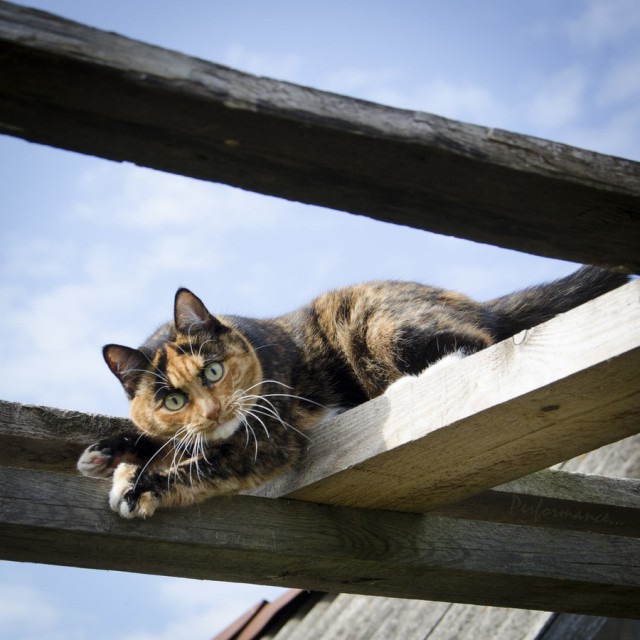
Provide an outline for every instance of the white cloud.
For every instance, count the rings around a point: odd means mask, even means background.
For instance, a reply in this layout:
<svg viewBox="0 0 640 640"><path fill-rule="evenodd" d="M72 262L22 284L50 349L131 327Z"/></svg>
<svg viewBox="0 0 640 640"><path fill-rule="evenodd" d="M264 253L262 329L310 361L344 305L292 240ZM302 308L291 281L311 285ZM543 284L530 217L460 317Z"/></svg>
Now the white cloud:
<svg viewBox="0 0 640 640"><path fill-rule="evenodd" d="M377 70L349 67L328 75L323 85L332 91L396 107L428 112L449 118L491 126L500 125L500 119L505 117L505 111L498 103L488 88L473 83L459 83L443 78L435 78L428 82L415 85L408 83L401 73L392 68Z"/></svg>
<svg viewBox="0 0 640 640"><path fill-rule="evenodd" d="M153 233L169 233L173 230L188 231L190 226L224 233L231 229L275 225L278 219L278 207L276 200L223 185L206 182L142 168L132 165L119 165L106 163L94 166L80 177L78 199L71 211L75 216L116 228L138 229Z"/></svg>
<svg viewBox="0 0 640 640"><path fill-rule="evenodd" d="M573 42L580 45L584 44L593 47L597 47L609 44L617 44L623 37L636 33L640 27L640 4L635 0L588 0L586 11L581 15L569 23L569 33Z"/></svg>
<svg viewBox="0 0 640 640"><path fill-rule="evenodd" d="M293 54L282 56L251 51L242 44L235 44L229 47L224 57L224 63L229 66L252 74L290 81L294 81L301 73L303 65L302 60L298 55Z"/></svg>
<svg viewBox="0 0 640 640"><path fill-rule="evenodd" d="M640 161L640 105L608 113L604 119L595 126L587 126L576 124L566 127L562 132L562 141L577 147L593 150L598 152L633 160Z"/></svg>
<svg viewBox="0 0 640 640"><path fill-rule="evenodd" d="M390 68L376 70L354 67L345 67L325 75L321 83L322 87L329 91L374 102L381 104L405 108L410 108L407 104L407 96L398 88L402 81L401 75L397 70Z"/></svg>
<svg viewBox="0 0 640 640"><path fill-rule="evenodd" d="M10 639L43 637L52 638L51 631L60 627L61 617L59 612L46 594L27 586L6 583L0 585L0 637ZM61 638L66 637L61 634L55 636Z"/></svg>
<svg viewBox="0 0 640 640"><path fill-rule="evenodd" d="M632 100L637 102L640 97L640 48L623 58L615 60L612 66L608 71L598 90L598 101L601 106L605 106L618 105Z"/></svg>
<svg viewBox="0 0 640 640"><path fill-rule="evenodd" d="M585 98L588 80L586 73L578 67L572 67L559 72L547 80L535 93L527 110L528 117L535 125L547 128L551 131L558 129L576 120L582 115L585 108Z"/></svg>
<svg viewBox="0 0 640 640"><path fill-rule="evenodd" d="M276 228L290 203L231 188L147 170L130 165L94 164L79 178L77 195L65 209L48 213L59 231L52 237L31 227L14 229L7 251L0 256L0 269L3 275L2 295L11 313L0 316L2 335L13 337L0 345L0 371L5 399L104 412L121 394L115 383L106 394L102 392L108 383L99 347L108 341L138 344L161 322L169 317L174 288L194 282L216 282L237 272L238 256L253 246L243 238L250 234L254 240ZM237 275L239 286L251 276L246 273Z"/></svg>
<svg viewBox="0 0 640 640"><path fill-rule="evenodd" d="M241 191L121 165L95 164L81 176L76 204L50 214L60 232L51 237L31 227L14 230L8 248L0 259L3 277L2 294L9 312L0 316L0 328L4 336L13 336L1 344L0 372L5 399L86 410L106 411L115 400L123 410L117 385L108 386L110 382L100 355L100 345L112 341L138 344L165 316L170 307L171 290L185 274L204 272L214 275L229 251L224 242L230 233L251 229L265 229L277 223L278 213L274 201Z"/></svg>
<svg viewBox="0 0 640 640"><path fill-rule="evenodd" d="M286 590L255 585L229 584L181 579L172 579L159 583L158 600L169 614L168 619L163 628L151 631L137 632L123 635L121 640L189 640L211 637L223 629L254 605L264 599L273 600Z"/></svg>
<svg viewBox="0 0 640 640"><path fill-rule="evenodd" d="M433 113L454 119L480 124L486 126L497 126L505 114L488 88L472 84L458 84L442 79L437 79L418 88L412 101L416 109Z"/></svg>

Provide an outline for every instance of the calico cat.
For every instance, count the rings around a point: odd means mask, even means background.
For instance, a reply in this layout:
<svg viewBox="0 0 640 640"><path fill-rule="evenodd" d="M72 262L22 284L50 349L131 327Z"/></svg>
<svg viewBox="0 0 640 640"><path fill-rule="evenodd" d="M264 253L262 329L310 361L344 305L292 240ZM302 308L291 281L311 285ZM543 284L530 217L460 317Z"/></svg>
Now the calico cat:
<svg viewBox="0 0 640 640"><path fill-rule="evenodd" d="M308 437L305 432L326 417L374 398L402 376L416 375L448 355L466 356L533 326L625 283L627 276L585 266L568 277L479 304L461 294L415 283L384 280L328 291L297 311L270 320L212 315L199 298L183 287L175 295L174 320L162 326L138 349L112 344L102 350L107 364L120 381L130 401L131 420L140 431L93 444L81 456L77 467L85 476L114 477L109 499L112 509L127 518L148 517L158 508L190 504L212 496L252 488L292 468L300 459Z"/></svg>

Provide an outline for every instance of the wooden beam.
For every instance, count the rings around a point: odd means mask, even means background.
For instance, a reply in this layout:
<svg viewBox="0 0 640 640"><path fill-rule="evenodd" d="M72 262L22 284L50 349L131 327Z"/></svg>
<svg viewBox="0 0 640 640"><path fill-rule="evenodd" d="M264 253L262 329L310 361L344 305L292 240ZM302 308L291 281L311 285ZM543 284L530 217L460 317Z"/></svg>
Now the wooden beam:
<svg viewBox="0 0 640 640"><path fill-rule="evenodd" d="M434 370L342 415L310 432L312 444L298 470L260 489L256 494L272 497L284 496L319 503L422 512L452 503L638 432L640 428L640 281L635 281L531 330L442 369Z"/></svg>
<svg viewBox="0 0 640 640"><path fill-rule="evenodd" d="M121 433L131 432L134 428L129 420L72 411L66 411L45 407L18 404L0 400L0 466L22 467L26 468L55 471L60 473L75 474L77 459L86 447L104 438Z"/></svg>
<svg viewBox="0 0 640 640"><path fill-rule="evenodd" d="M588 534L410 514L370 511L241 496L211 500L196 507L159 513L148 521L127 521L110 512L106 504L107 483L46 472L0 468L0 556L4 559L221 580L292 586L308 589L553 610L624 617L640 617L640 539Z"/></svg>
<svg viewBox="0 0 640 640"><path fill-rule="evenodd" d="M555 471L543 471L477 494L466 499L431 511L431 515L437 515L487 521L636 537L640 537L640 480L613 478ZM76 476L76 460L84 448L98 439L121 432L126 433L133 427L128 420L0 401L0 466L23 468Z"/></svg>
<svg viewBox="0 0 640 640"><path fill-rule="evenodd" d="M235 186L254 191L537 254L640 271L640 164L508 132L465 124L424 113L396 109L251 75L4 2L0 2L0 132L45 144Z"/></svg>
<svg viewBox="0 0 640 640"><path fill-rule="evenodd" d="M480 493L459 502L451 503L429 511L429 515L437 515L532 526L636 537L640 537L640 480L606 477L547 470L533 474Z"/></svg>

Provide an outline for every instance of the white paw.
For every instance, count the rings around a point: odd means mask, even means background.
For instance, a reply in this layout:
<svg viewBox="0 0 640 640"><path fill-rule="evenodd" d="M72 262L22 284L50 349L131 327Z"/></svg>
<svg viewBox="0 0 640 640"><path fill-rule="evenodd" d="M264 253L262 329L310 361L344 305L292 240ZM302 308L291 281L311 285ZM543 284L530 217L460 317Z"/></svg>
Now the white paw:
<svg viewBox="0 0 640 640"><path fill-rule="evenodd" d="M417 376L409 375L405 375L394 382L385 390L385 394L390 394L392 395L403 389L409 388L414 386Z"/></svg>
<svg viewBox="0 0 640 640"><path fill-rule="evenodd" d="M442 358L426 368L420 375L426 374L427 372L431 372L435 370L439 370L452 365L468 355L461 349L458 350L442 357Z"/></svg>
<svg viewBox="0 0 640 640"><path fill-rule="evenodd" d="M394 382L386 389L385 394L389 394L393 395L402 390L414 387L418 378L427 375L436 370L440 370L450 366L467 356L462 348L452 353L444 356L439 360L430 365L421 372L416 375L405 375Z"/></svg>
<svg viewBox="0 0 640 640"><path fill-rule="evenodd" d="M109 502L111 509L123 517L129 519L150 517L155 511L159 502L158 498L149 491L137 491L136 483L139 467L133 464L121 463L117 468L114 474L113 485L109 495Z"/></svg>
<svg viewBox="0 0 640 640"><path fill-rule="evenodd" d="M77 463L77 468L80 473L85 476L97 478L110 478L114 471L114 458L108 450L101 450L96 448L96 445L92 445L85 450L81 455Z"/></svg>

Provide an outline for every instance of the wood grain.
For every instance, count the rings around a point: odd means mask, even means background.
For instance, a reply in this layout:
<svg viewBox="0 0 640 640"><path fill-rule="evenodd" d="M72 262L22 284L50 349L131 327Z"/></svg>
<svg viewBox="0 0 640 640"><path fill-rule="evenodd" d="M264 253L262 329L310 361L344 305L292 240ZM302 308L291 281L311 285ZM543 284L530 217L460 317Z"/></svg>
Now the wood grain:
<svg viewBox="0 0 640 640"><path fill-rule="evenodd" d="M150 521L125 521L105 508L107 484L46 472L2 468L0 472L0 555L3 559L211 579L293 586L307 589L545 609L640 618L640 540L618 536L596 535L419 515L344 508L241 496L212 500L197 507L156 514Z"/></svg>
<svg viewBox="0 0 640 640"><path fill-rule="evenodd" d="M391 222L547 256L640 271L640 164L514 133L466 124L429 114L392 108L248 74L0 1L0 132L45 144L230 185L275 196L364 215Z"/></svg>
<svg viewBox="0 0 640 640"><path fill-rule="evenodd" d="M82 451L89 445L109 436L136 430L129 420L99 415L8 402L0 400L0 465L55 471L60 473L75 474L77 460Z"/></svg>
<svg viewBox="0 0 640 640"><path fill-rule="evenodd" d="M434 515L516 524L628 536L640 538L640 481L554 471L543 471L429 511ZM22 405L0 401L0 466L24 468L76 476L76 460L84 448L99 439L117 433L126 433L133 427L128 420L41 407ZM403 510L421 512L420 508Z"/></svg>

